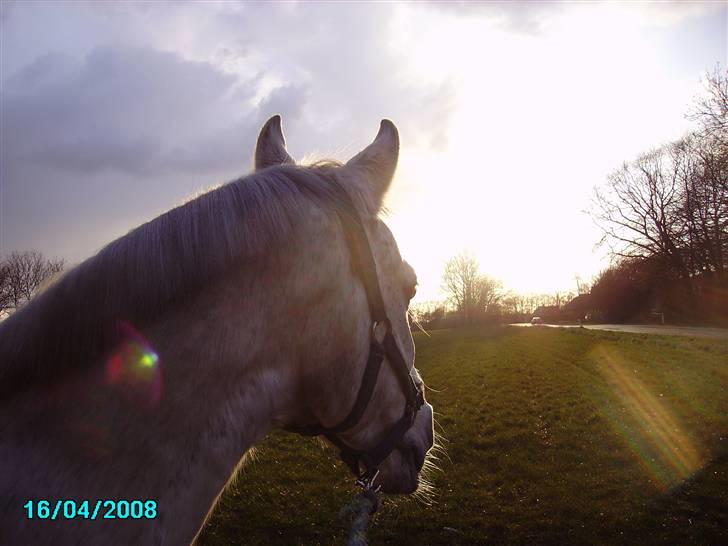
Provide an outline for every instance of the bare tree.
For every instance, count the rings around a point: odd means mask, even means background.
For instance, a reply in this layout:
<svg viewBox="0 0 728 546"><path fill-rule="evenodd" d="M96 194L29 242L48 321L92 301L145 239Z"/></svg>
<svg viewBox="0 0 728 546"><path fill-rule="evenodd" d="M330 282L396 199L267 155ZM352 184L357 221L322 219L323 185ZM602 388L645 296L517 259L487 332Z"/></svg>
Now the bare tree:
<svg viewBox="0 0 728 546"><path fill-rule="evenodd" d="M576 274L575 277L575 281L577 288L577 295L588 294L591 289L591 284L589 281L585 281L580 275Z"/></svg>
<svg viewBox="0 0 728 546"><path fill-rule="evenodd" d="M462 253L449 260L446 264L443 276L442 287L450 303L467 318L472 318L477 307L478 299L479 266L477 260L471 255L467 253Z"/></svg>
<svg viewBox="0 0 728 546"><path fill-rule="evenodd" d="M575 296L573 292L569 291L564 292L556 290L551 298L551 304L559 308L563 307L566 304L572 300Z"/></svg>
<svg viewBox="0 0 728 546"><path fill-rule="evenodd" d="M703 135L717 143L724 151L728 146L728 70L722 71L718 65L712 72L707 72L704 79L704 94L697 98L691 111L688 115L689 120L697 121Z"/></svg>
<svg viewBox="0 0 728 546"><path fill-rule="evenodd" d="M462 253L447 262L443 276L443 289L447 295L449 301L465 319L472 320L478 315L494 312L505 294L501 282L480 273L478 261L471 255L467 253Z"/></svg>
<svg viewBox="0 0 728 546"><path fill-rule="evenodd" d="M12 307L13 299L10 284L10 270L6 260L0 260L0 317L3 317Z"/></svg>
<svg viewBox="0 0 728 546"><path fill-rule="evenodd" d="M717 68L706 75L705 93L697 99L689 118L698 123L698 130L678 141L664 146L625 164L609 176L605 185L595 190L591 214L604 233L602 241L609 244L613 255L618 258L617 266L600 277L598 291L603 294L623 293L629 296L619 300L625 309L638 299L630 290L649 295L644 301L644 305L656 302L671 306L683 316L725 316L725 309L719 303L728 286L728 73ZM601 304L605 309L611 304L609 296ZM623 285L633 286L628 290L615 289ZM614 309L613 316L621 315Z"/></svg>
<svg viewBox="0 0 728 546"><path fill-rule="evenodd" d="M500 281L486 275L479 275L476 286L476 307L479 312L489 313L494 312L505 295L502 284Z"/></svg>
<svg viewBox="0 0 728 546"><path fill-rule="evenodd" d="M500 303L501 303L504 313L513 314L519 315L528 313L526 306L526 298L519 294L513 293L509 293L504 295Z"/></svg>
<svg viewBox="0 0 728 546"><path fill-rule="evenodd" d="M672 153L683 157L679 164L683 167L678 174L681 193L681 206L678 213L684 227L682 244L688 263L689 272L694 275L708 273L722 276L728 267L728 154L721 153L715 142L698 134L689 136L672 146Z"/></svg>
<svg viewBox="0 0 728 546"><path fill-rule="evenodd" d="M685 224L687 236L684 243L689 255L691 270L694 274L707 274L715 276L721 282L728 280L728 72L717 67L711 72L707 72L704 79L704 92L695 101L693 107L687 117L698 123L698 131L676 145L676 151L688 158L681 176L682 198L682 218Z"/></svg>
<svg viewBox="0 0 728 546"><path fill-rule="evenodd" d="M6 270L3 293L5 293L8 300L7 308L17 309L32 298L35 293L45 280L63 269L64 263L62 259L47 260L41 253L34 251L27 251L22 253L14 252L3 262Z"/></svg>
<svg viewBox="0 0 728 546"><path fill-rule="evenodd" d="M612 253L620 258L649 257L660 256L666 263L678 277L688 278L688 270L679 247L684 234L684 224L680 218L681 196L678 181L678 174L682 166L675 162L683 159L682 155L671 155L665 147L640 156L637 160L624 165L609 176L606 185L595 190L592 215L604 234L602 242L610 244Z"/></svg>

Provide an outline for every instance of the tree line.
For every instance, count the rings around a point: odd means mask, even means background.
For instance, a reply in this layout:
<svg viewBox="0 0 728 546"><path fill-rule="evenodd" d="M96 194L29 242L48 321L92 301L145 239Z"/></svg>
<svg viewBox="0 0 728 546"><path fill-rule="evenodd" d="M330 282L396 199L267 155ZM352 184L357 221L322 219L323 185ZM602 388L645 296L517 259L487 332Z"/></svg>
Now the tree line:
<svg viewBox="0 0 728 546"><path fill-rule="evenodd" d="M535 314L540 313L558 319L578 319L577 315L569 311L568 305L578 295L570 291L559 291L549 294L519 294L506 289L500 281L481 272L479 263L473 255L465 251L453 257L446 263L442 278L442 290L446 297L446 302L429 302L413 304L409 312L414 321L430 328L447 327L476 323L494 323L528 321ZM588 289L584 283L577 279L579 291Z"/></svg>
<svg viewBox="0 0 728 546"><path fill-rule="evenodd" d="M506 291L500 282L480 272L477 260L465 252L447 261L442 279L442 288L450 309L448 325L472 322L505 322L528 320L535 314L554 320L705 322L728 323L728 72L717 69L705 74L703 94L696 99L687 117L696 122L696 129L679 140L657 147L624 164L609 175L605 183L595 189L590 213L603 234L600 244L608 245L614 263L589 283L576 278L577 291L542 295L521 295ZM429 326L446 320L445 303L414 309L415 318Z"/></svg>
<svg viewBox="0 0 728 546"><path fill-rule="evenodd" d="M64 264L64 259L46 259L41 252L34 251L14 252L4 258L0 257L0 318L4 318L27 303L49 278L63 270Z"/></svg>
<svg viewBox="0 0 728 546"><path fill-rule="evenodd" d="M672 321L717 320L728 318L728 300L725 295L728 287L728 73L717 68L705 75L705 92L696 101L688 115L697 125L697 129L679 140L655 148L624 164L610 175L605 184L595 190L591 214L603 233L602 244L608 245L615 264L599 275L592 289L595 304L609 320L626 320L652 313L670 313Z"/></svg>

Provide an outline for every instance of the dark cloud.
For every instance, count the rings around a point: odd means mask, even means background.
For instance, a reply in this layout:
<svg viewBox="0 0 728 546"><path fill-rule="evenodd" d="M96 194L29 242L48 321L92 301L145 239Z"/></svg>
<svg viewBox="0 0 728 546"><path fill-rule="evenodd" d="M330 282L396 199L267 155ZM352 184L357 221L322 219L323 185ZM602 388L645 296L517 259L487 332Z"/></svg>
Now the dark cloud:
<svg viewBox="0 0 728 546"><path fill-rule="evenodd" d="M109 169L148 175L182 168L203 171L240 161L241 148L258 121L240 88L230 96L237 79L206 63L184 60L176 54L143 49L102 48L93 51L80 63L56 54L44 55L6 81L2 98L3 132L9 136L3 149L3 158L11 172L26 163L81 173L92 173ZM249 89L248 99L255 90ZM235 136L230 131L242 131Z"/></svg>
<svg viewBox="0 0 728 546"><path fill-rule="evenodd" d="M303 86L273 90L258 107L252 102L261 79L243 80L225 73L211 64L186 60L177 54L141 48L107 47L95 49L80 61L58 53L44 54L4 81L1 101L3 146L0 152L0 172L2 216L0 255L16 248L37 248L48 254L77 260L141 222L180 202L185 196L216 183L224 182L248 171L256 136L270 105L293 116L300 114L306 94Z"/></svg>
<svg viewBox="0 0 728 546"><path fill-rule="evenodd" d="M2 153L10 171L28 162L81 173L94 173L109 169L149 176L181 169L199 172L249 163L241 159L241 151L250 149L260 123L272 113L282 113L294 152L298 157L312 150L354 147L364 145L383 117L391 117L414 142L442 148L455 93L452 85L423 86L403 79L397 68L403 62L380 41L383 8L344 10L341 6L280 8L246 4L242 10L220 13L211 23L223 44L219 54L246 64L253 76L242 80L210 63L189 60L176 53L123 45L98 47L80 59L57 53L44 53L6 80L1 105L5 118L4 133L14 135ZM280 82L254 104L253 99L266 78ZM140 11L142 16L153 20L160 15L153 6ZM259 25L264 10L270 25ZM311 25L300 25L305 18Z"/></svg>
<svg viewBox="0 0 728 546"><path fill-rule="evenodd" d="M410 80L401 70L407 60L388 47L387 36L391 5L220 3L139 4L83 2L59 5L19 4L8 22L2 54L5 70L0 107L3 116L0 162L3 196L0 253L29 246L74 260L85 256L104 242L183 200L186 196L209 185L226 181L249 171L257 131L268 116L280 112L292 156L299 158L312 152L345 160L374 138L381 118L392 118L401 130L403 143L444 148L449 117L455 97L453 86L444 81L429 85Z"/></svg>

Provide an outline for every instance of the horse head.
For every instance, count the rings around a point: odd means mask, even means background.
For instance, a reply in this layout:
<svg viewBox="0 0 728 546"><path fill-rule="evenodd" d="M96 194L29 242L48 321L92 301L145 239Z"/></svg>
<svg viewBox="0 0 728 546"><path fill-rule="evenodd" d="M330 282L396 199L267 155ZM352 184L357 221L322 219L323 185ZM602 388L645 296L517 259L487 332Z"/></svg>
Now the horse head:
<svg viewBox="0 0 728 546"><path fill-rule="evenodd" d="M391 183L398 162L399 140L397 129L391 121L384 120L374 141L344 165L328 166L343 191L340 201L346 205L340 215L340 232L330 246L332 253L348 254L350 267L343 270L343 279L331 285L332 297L327 298L328 307L318 310L328 316L348 318L332 324L327 343L333 345L332 360L308 365L298 370L302 402L297 414L278 423L289 430L323 437L339 449L341 457L358 477L388 493L411 493L417 489L421 470L428 452L433 446L433 407L424 400L424 384L414 365L415 347L408 320L408 306L416 291L417 279L414 270L401 256L393 235L379 215L384 197ZM254 158L256 171L296 164L287 151L279 116L273 116L261 129Z"/></svg>

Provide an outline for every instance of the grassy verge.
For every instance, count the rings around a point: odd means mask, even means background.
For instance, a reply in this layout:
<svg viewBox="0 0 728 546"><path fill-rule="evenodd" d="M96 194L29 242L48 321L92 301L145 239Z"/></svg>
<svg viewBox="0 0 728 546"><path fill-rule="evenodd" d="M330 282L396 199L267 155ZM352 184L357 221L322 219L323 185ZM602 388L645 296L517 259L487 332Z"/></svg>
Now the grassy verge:
<svg viewBox="0 0 728 546"><path fill-rule="evenodd" d="M432 337L417 336L417 364L432 391L429 395L448 454L429 478L436 489L430 503L405 498L387 499L370 528L371 544L728 544L728 345L725 341L603 332L573 329L502 328L432 332ZM275 432L259 447L256 460L245 465L236 484L229 488L198 541L205 546L240 544L343 544L346 534L337 519L337 511L348 502L353 492L348 474L333 452L323 452L315 441Z"/></svg>

